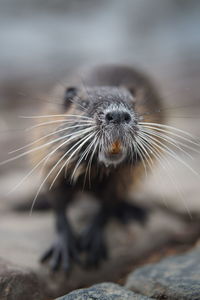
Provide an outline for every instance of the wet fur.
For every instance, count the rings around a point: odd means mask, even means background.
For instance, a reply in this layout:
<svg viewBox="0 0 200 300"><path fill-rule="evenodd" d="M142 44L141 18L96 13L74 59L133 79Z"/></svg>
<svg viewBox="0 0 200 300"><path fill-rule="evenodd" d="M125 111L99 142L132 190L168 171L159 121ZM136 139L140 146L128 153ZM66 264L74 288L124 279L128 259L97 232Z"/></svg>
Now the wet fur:
<svg viewBox="0 0 200 300"><path fill-rule="evenodd" d="M158 114L147 114L150 112L161 110L162 106L160 98L153 86L148 78L132 68L113 66L102 66L94 69L84 71L76 76L71 82L67 78L66 83L56 87L48 98L53 102L45 107L43 112L45 115L62 113L67 114L79 114L84 115L84 110L77 111L77 106L72 102L67 106L63 105L63 98L68 87L72 86L79 89L78 96L77 95L80 106L85 100L93 102L92 107L94 112L97 104L103 106L104 93L108 95L110 87L115 89L114 93L117 97L121 92L121 97L126 97L126 93L130 92L133 96L134 108L140 118L145 122L155 122L162 123L164 118L162 112ZM70 163L68 167L68 180L65 179L64 169L55 182L54 188L59 188L59 185L66 184L76 190L83 189L95 192L105 186L105 180L107 186L116 187L110 194L115 194L121 198L126 198L125 191L128 193L129 189L137 182L138 178L142 176L144 172L144 168L139 160L132 165L129 161L124 162L116 168L112 167L108 168L102 165L97 164L94 157L91 167L91 172L90 181L87 176L85 183L85 173L88 162L83 162L78 169L73 184L70 177L76 162ZM44 126L36 128L34 134L34 140L39 138L57 129L59 124L51 124L53 125ZM64 153L65 149L59 150L51 157L43 171L43 176L45 176L56 162ZM49 153L51 147L46 147L38 151L32 153L33 166ZM63 163L62 161L47 179L46 186L47 190L50 184ZM35 148L49 141L53 138L51 136L34 145ZM96 93L90 96L89 88L93 86L97 87ZM109 200L110 195L104 195L102 200ZM51 117L48 121L54 120L62 118L56 117ZM44 119L39 119L39 124L48 120ZM108 99L112 102L113 92ZM109 190L112 188L108 188L104 190Z"/></svg>

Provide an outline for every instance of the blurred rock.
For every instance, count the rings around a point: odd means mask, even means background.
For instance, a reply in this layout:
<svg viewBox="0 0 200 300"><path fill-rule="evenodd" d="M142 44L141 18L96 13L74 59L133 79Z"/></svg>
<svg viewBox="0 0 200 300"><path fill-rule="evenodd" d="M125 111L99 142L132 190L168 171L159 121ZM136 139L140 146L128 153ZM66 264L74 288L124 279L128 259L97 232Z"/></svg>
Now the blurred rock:
<svg viewBox="0 0 200 300"><path fill-rule="evenodd" d="M149 300L153 298L151 298L137 294L134 293L116 284L110 283L104 283L96 285L86 289L82 289L74 291L67 295L57 299L58 300L87 300L91 299L102 300Z"/></svg>
<svg viewBox="0 0 200 300"><path fill-rule="evenodd" d="M34 273L27 269L24 269L11 264L1 259L0 260L0 299L4 300L43 300L44 298L43 288L37 277Z"/></svg>
<svg viewBox="0 0 200 300"><path fill-rule="evenodd" d="M195 222L187 223L178 216L169 214L156 209L150 213L147 225L143 227L133 222L125 226L113 220L108 225L105 232L109 253L109 259L106 261L97 269L86 270L74 264L70 273L66 278L62 271L58 272L54 275L49 272L48 265L39 265L39 258L45 249L50 246L54 239L53 232L53 217L50 212L44 213L34 212L31 217L28 213L18 213L6 211L1 213L0 224L1 247L0 252L1 257L14 263L16 262L22 267L30 267L45 283L48 298L55 298L78 288L92 285L99 282L112 281L117 281L128 273L147 257L151 254L172 242L185 243L191 243L198 237L200 230L200 224ZM91 219L94 212L97 208L95 202L83 197L80 201L74 202L69 211L69 216L73 226L77 233L81 231Z"/></svg>
<svg viewBox="0 0 200 300"><path fill-rule="evenodd" d="M130 289L139 293L141 292L146 295L150 297L155 297L156 299L177 300L196 300L200 299L200 265L199 261L200 257L200 247L197 247L196 249L183 255L178 255L162 260L158 264L153 264L140 268L135 271L129 276L127 280L126 287Z"/></svg>

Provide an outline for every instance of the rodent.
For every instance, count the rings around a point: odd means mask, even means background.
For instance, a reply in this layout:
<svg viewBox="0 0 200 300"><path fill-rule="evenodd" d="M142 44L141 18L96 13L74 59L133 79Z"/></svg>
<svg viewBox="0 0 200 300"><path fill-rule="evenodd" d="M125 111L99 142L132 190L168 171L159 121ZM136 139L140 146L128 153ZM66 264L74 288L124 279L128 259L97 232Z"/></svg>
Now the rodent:
<svg viewBox="0 0 200 300"><path fill-rule="evenodd" d="M41 164L43 169L42 182L38 192L45 186L48 198L55 213L57 234L57 240L53 246L45 252L41 260L45 261L49 259L51 268L54 270L60 267L67 271L72 261L79 261L79 250L87 252L87 265L97 264L107 256L106 246L103 235L103 230L110 217L114 216L125 222L128 218L132 218L140 222L144 222L146 213L142 208L127 202L127 194L144 174L145 144L139 142L142 138L141 131L142 123L148 122L162 124L164 117L162 110L162 102L159 94L147 76L131 67L114 65L103 65L90 68L74 76L55 89L48 99L49 101L39 121L34 130L34 141L31 146L31 153L33 165ZM94 194L99 201L101 208L90 225L83 233L78 242L74 234L66 214L67 204L72 201L76 193L84 188L86 192ZM156 114L155 110L161 112Z"/></svg>

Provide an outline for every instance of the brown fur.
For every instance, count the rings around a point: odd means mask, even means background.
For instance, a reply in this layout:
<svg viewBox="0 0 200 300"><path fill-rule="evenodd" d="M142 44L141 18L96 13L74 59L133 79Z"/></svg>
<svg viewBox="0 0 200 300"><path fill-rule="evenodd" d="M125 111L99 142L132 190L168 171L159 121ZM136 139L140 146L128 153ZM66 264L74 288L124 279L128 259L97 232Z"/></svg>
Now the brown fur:
<svg viewBox="0 0 200 300"><path fill-rule="evenodd" d="M73 85L83 87L83 91L80 97L84 99L87 86L100 85L98 86L104 85L108 86L111 85L123 86L130 90L134 97L136 105L135 110L141 115L143 115L143 121L163 123L163 113L156 113L157 110L161 109L161 103L160 98L148 78L139 72L126 67L104 66L89 70L83 72L84 76L80 78L77 76L76 80L72 80ZM101 180L105 177L111 177L109 183L115 187L115 191L118 196L122 194L124 198L125 190L128 194L129 189L143 176L144 169L141 162L133 167L128 165L123 165L118 168L118 170L110 170L104 167L99 172L94 164L92 165L91 174L92 181ZM55 88L50 96L47 96L49 102L45 107L41 114L41 115L56 114L64 113L62 105L64 92L67 86L70 86L68 79L66 84L59 85ZM34 139L37 139L56 130L59 124L52 124L52 125L37 127L34 131ZM58 160L64 152L61 151L54 154L48 162L43 171L42 177L46 176L52 167ZM49 153L49 147L46 147L32 153L33 166ZM76 183L81 175L84 176L86 165L82 164L78 170L75 179ZM59 170L62 164L61 162L48 179L46 186L48 187ZM72 105L64 112L66 114L76 114L76 107ZM64 170L60 175L55 184L58 188L60 184L63 184L64 174ZM60 120L60 117L53 117L51 118L38 119L39 124L40 123L48 121ZM51 136L35 144L34 147L39 146L46 142L51 141L52 137ZM73 163L67 168L73 170L74 165ZM86 188L89 189L89 182ZM78 184L77 187L81 187Z"/></svg>
<svg viewBox="0 0 200 300"><path fill-rule="evenodd" d="M83 160L77 170L72 181L70 178L73 173L77 160L70 160L68 165L66 175L64 168L55 182L50 192L49 187L63 164L63 160L54 170L44 183L49 201L54 209L56 220L56 226L58 234L56 243L43 256L42 261L45 261L51 257L50 265L52 269L58 268L62 262L64 270L68 270L71 259L77 260L77 251L73 231L65 213L65 209L67 205L78 191L85 189L86 191L94 194L101 204L101 208L90 225L85 234L80 237L79 244L79 248L88 253L87 264L96 264L101 260L106 258L106 249L102 232L104 227L111 216L115 216L123 221L130 217L139 222L143 223L146 217L146 212L142 208L132 205L126 203L129 192L136 187L138 180L141 180L144 173L144 168L141 162L136 156L131 164L127 157L116 165L111 164L107 166L105 160L103 164L98 154L94 158L91 165L91 172L87 172L87 162ZM48 103L40 115L49 115L64 114L64 118L71 114L80 115L85 115L86 111L79 109L77 104L83 105L85 100L91 102L93 110L90 113L92 117L96 114L95 125L99 121L98 128L104 127L104 131L114 127L113 131L106 132L112 135L117 139L111 139L111 146L107 152L114 155L119 153L124 141L121 132L125 132L124 136L128 131L120 131L120 128L129 128L129 141L132 143L135 137L130 134L132 132L137 133L137 128L134 122L138 122L138 118L142 118L142 122L149 122L162 123L164 119L160 97L148 78L139 72L129 67L117 66L102 66L95 68L91 68L82 72L81 76L77 75L72 79L56 87L51 94L46 97ZM104 113L101 121L98 109L102 112L106 103L115 105L122 102L127 105L118 107L128 107L130 114L130 123L125 123L119 127L109 124L106 128L106 113ZM66 153L66 148L56 151L42 168L42 182L62 156ZM34 131L34 140L38 139L57 130L60 124L55 124L47 125L36 127ZM34 166L49 154L52 149L52 144L32 152L31 158ZM68 87L76 87L78 93L75 97L76 102L66 103L66 109L63 105L63 98ZM35 143L32 148L41 146L47 142L51 142L56 136L50 136ZM39 123L64 119L61 117L54 116L49 118L37 119ZM114 132L117 127L118 132L115 136ZM129 152L124 152L127 156ZM131 123L131 129L128 127ZM66 262L66 253L68 258Z"/></svg>

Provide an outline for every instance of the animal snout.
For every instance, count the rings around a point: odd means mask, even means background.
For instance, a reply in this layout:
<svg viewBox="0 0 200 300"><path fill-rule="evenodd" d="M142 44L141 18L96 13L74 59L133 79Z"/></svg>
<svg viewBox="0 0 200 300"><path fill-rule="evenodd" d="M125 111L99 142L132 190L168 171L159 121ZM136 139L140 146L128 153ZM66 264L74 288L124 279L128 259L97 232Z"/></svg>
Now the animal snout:
<svg viewBox="0 0 200 300"><path fill-rule="evenodd" d="M125 123L129 123L131 120L131 116L128 112L122 111L111 111L106 113L105 118L108 123L114 123L118 124Z"/></svg>

